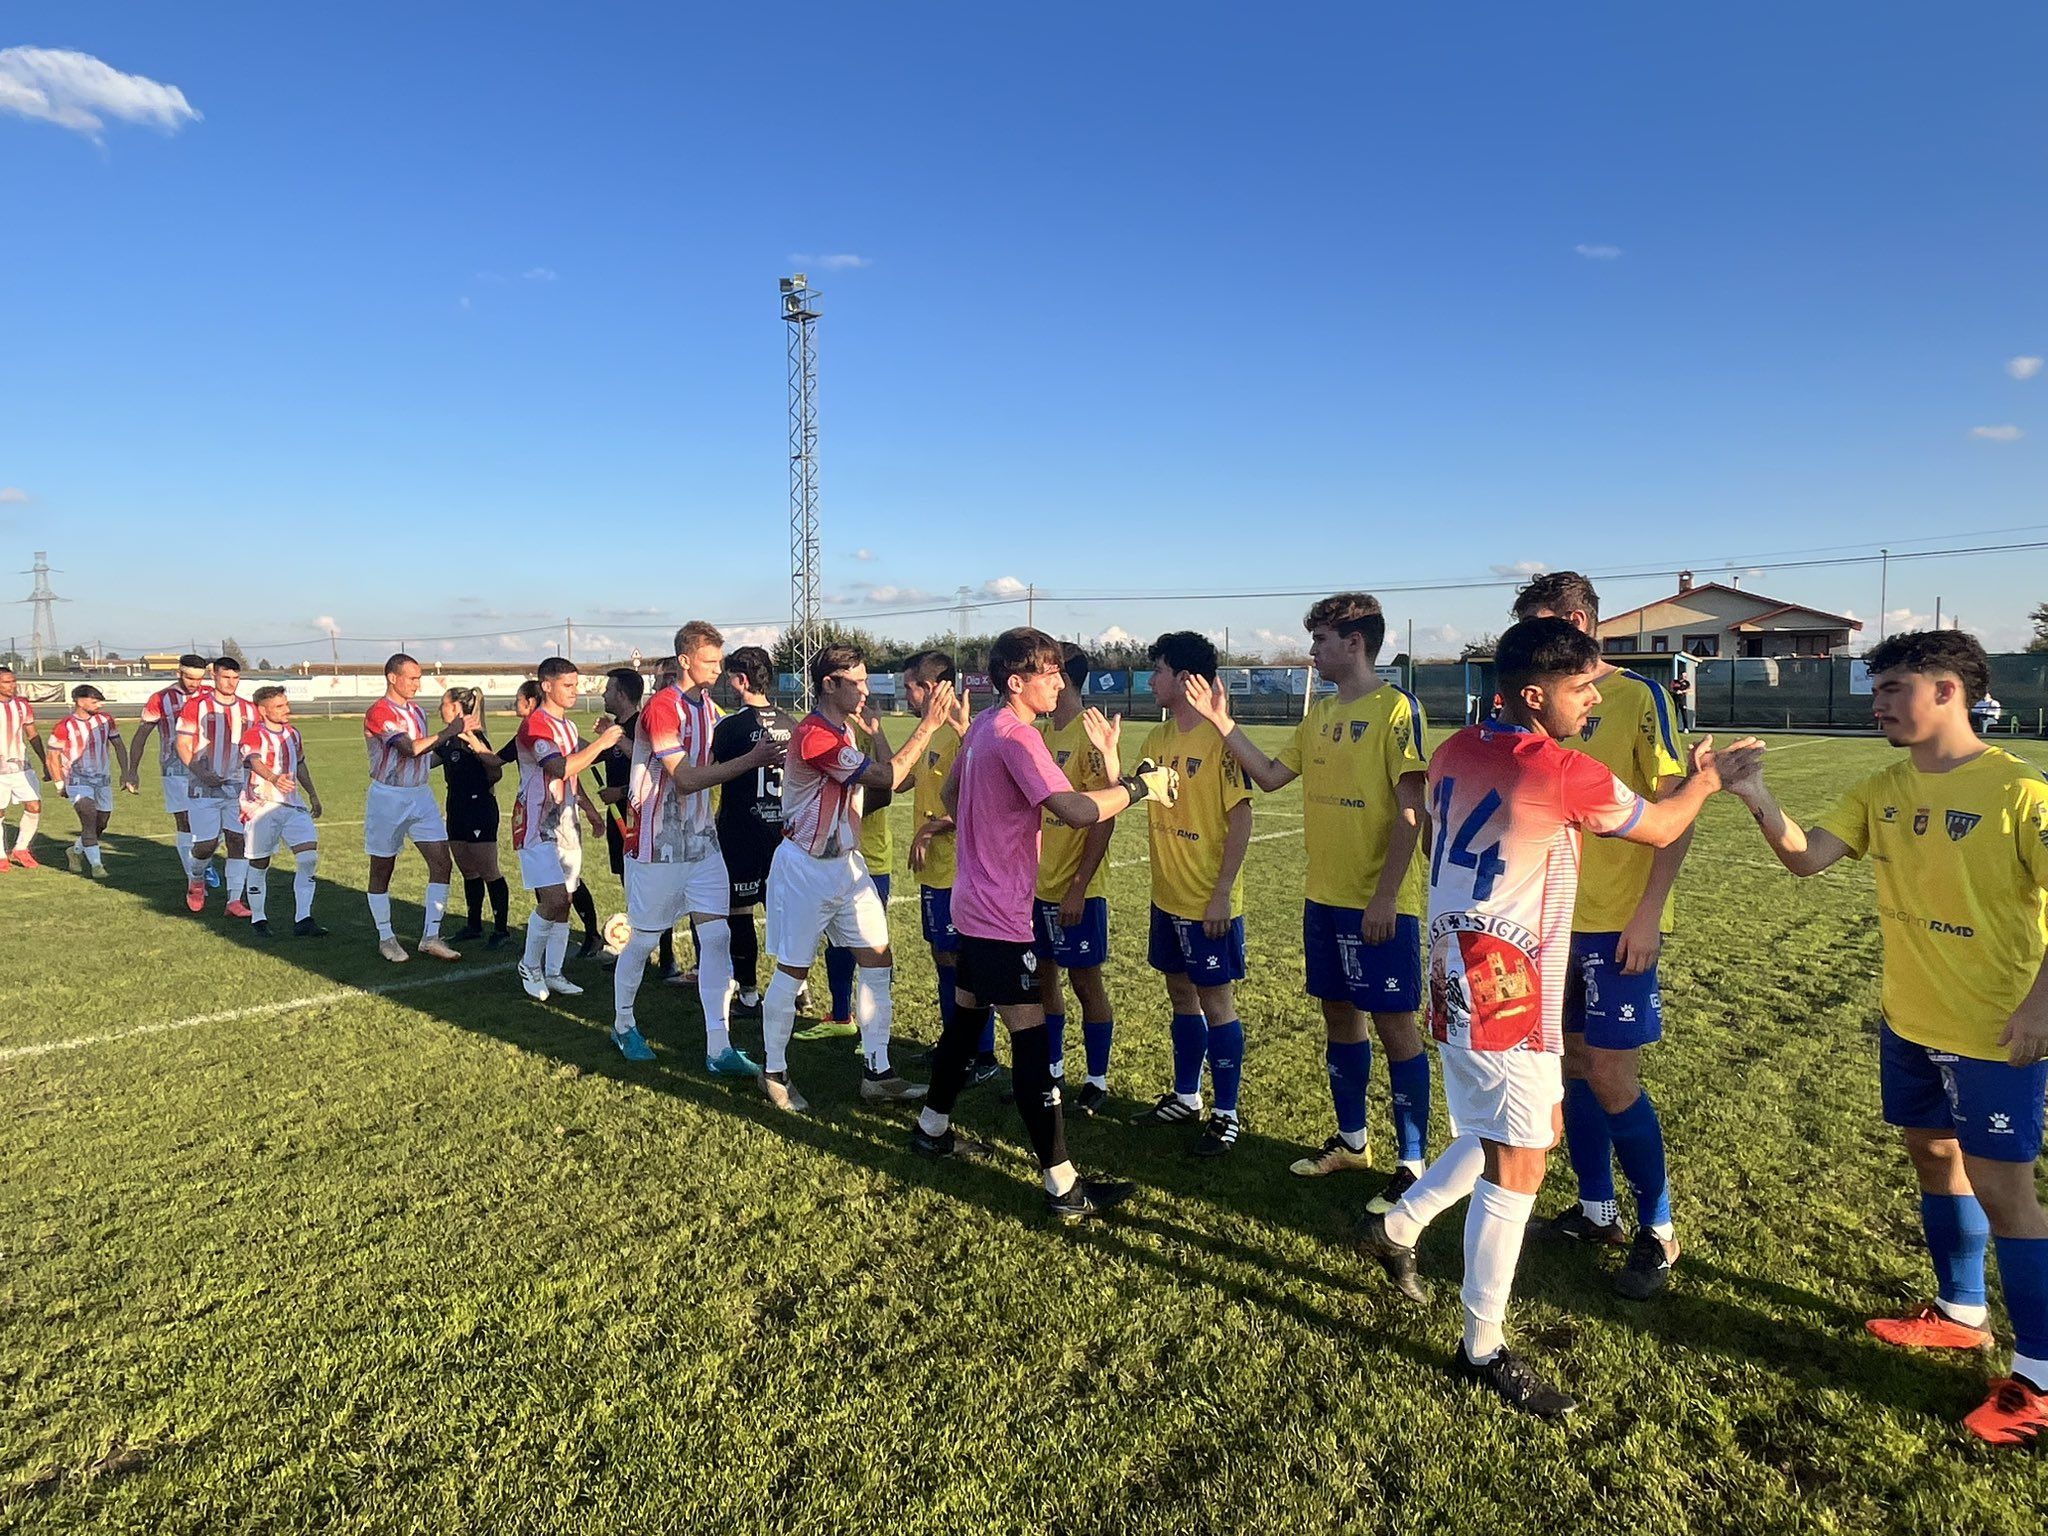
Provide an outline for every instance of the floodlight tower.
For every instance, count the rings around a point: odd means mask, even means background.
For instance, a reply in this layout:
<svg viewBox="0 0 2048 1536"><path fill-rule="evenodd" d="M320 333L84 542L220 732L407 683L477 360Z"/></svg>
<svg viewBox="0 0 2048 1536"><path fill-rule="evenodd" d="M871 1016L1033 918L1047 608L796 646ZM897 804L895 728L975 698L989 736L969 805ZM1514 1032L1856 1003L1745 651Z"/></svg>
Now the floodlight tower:
<svg viewBox="0 0 2048 1536"><path fill-rule="evenodd" d="M36 670L41 670L46 652L54 655L59 647L54 619L54 604L68 600L57 597L48 582L53 569L47 565L47 552L35 551L33 570L21 573L34 576L34 586L29 598L22 600L32 606L32 652Z"/></svg>
<svg viewBox="0 0 2048 1536"><path fill-rule="evenodd" d="M786 323L789 414L791 578L791 636L802 704L807 708L813 703L812 664L819 650L820 562L817 445L816 293L808 289L806 275L800 273L780 279L782 317Z"/></svg>

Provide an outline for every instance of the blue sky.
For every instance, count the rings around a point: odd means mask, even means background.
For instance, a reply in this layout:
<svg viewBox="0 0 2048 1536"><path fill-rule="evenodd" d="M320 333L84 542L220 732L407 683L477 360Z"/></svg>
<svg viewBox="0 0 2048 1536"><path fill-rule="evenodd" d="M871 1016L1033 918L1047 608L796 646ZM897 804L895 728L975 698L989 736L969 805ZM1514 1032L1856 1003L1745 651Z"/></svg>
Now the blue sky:
<svg viewBox="0 0 2048 1536"><path fill-rule="evenodd" d="M1030 582L1055 593L1207 592L1489 579L1523 566L1747 568L1757 589L1875 619L1875 569L1771 570L1770 557L2042 526L2048 378L2022 361L2048 353L2048 130L2039 111L2048 11L1855 5L1357 7L559 6L140 7L65 0L0 13L0 47L76 51L138 81L0 52L0 287L9 296L0 383L0 556L51 551L64 636L128 648L231 634L281 660L325 649L323 619L367 653L392 636L463 633L462 655L546 649L522 628L576 617L580 649L642 643L685 616L771 623L787 610L786 391L775 279L802 266L822 291L822 481L829 610L912 636L950 623L906 610ZM1944 603L1997 647L2018 642L2048 562L2039 553L1892 568L1893 627ZM1302 599L1146 600L1041 601L1039 623L1065 633L1230 627L1234 642L1296 636ZM1500 625L1505 589L1388 595L1424 653ZM1669 590L1650 578L1604 584L1612 612Z"/></svg>

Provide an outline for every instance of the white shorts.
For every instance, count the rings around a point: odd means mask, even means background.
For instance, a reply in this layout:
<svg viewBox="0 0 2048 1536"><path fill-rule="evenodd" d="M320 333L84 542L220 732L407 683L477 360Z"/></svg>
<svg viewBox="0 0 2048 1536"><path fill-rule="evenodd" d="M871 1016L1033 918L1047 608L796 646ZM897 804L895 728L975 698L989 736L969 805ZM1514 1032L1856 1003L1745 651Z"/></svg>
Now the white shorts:
<svg viewBox="0 0 2048 1536"><path fill-rule="evenodd" d="M1563 1096L1562 1059L1559 1054L1524 1050L1480 1051L1438 1042L1438 1058L1453 1135L1471 1134L1502 1145L1546 1150L1557 1141L1554 1116Z"/></svg>
<svg viewBox="0 0 2048 1536"><path fill-rule="evenodd" d="M821 939L846 948L882 949L889 943L887 914L862 855L855 852L831 858L817 858L785 840L774 854L766 887L766 948L781 965L806 965L815 958Z"/></svg>
<svg viewBox="0 0 2048 1536"><path fill-rule="evenodd" d="M729 873L721 852L714 841L706 855L693 860L664 862L642 861L628 856L623 863L628 920L635 931L664 933L690 915L729 916L731 891Z"/></svg>
<svg viewBox="0 0 2048 1536"><path fill-rule="evenodd" d="M582 850L580 842L545 841L530 844L518 851L523 887L530 892L550 886L563 886L572 893L580 884Z"/></svg>
<svg viewBox="0 0 2048 1536"><path fill-rule="evenodd" d="M317 843L316 825L307 808L287 803L271 803L258 806L244 805L246 856L252 860L269 858L281 849L289 849Z"/></svg>
<svg viewBox="0 0 2048 1536"><path fill-rule="evenodd" d="M196 842L211 842L225 833L239 836L244 831L240 801L240 786L223 786L219 791L206 791L194 781L186 806L190 831Z"/></svg>
<svg viewBox="0 0 2048 1536"><path fill-rule="evenodd" d="M94 806L103 813L110 815L114 807L114 787L111 781L88 782L82 781L67 781L64 787L64 798L75 806L86 805Z"/></svg>
<svg viewBox="0 0 2048 1536"><path fill-rule="evenodd" d="M33 767L24 766L21 770L0 773L0 810L14 804L36 803L41 800L40 783Z"/></svg>
<svg viewBox="0 0 2048 1536"><path fill-rule="evenodd" d="M364 842L366 854L374 858L394 858L401 854L408 838L417 845L448 841L445 821L428 785L397 786L371 781L365 805Z"/></svg>
<svg viewBox="0 0 2048 1536"><path fill-rule="evenodd" d="M161 792L164 811L173 816L185 814L189 811L189 777L182 774L174 775L166 773L161 777Z"/></svg>

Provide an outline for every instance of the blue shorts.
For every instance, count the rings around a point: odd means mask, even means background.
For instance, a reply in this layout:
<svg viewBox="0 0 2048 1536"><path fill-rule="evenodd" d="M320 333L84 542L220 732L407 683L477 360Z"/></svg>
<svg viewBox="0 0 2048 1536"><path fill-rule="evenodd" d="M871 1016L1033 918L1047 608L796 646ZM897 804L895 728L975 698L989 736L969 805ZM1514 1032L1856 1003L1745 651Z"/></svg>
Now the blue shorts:
<svg viewBox="0 0 2048 1536"><path fill-rule="evenodd" d="M1584 1035L1584 1044L1595 1048L1621 1050L1637 1048L1662 1039L1662 1007L1657 965L1636 976L1624 974L1614 959L1620 936L1618 932L1573 933L1563 1007L1563 1029Z"/></svg>
<svg viewBox="0 0 2048 1536"><path fill-rule="evenodd" d="M959 946L958 935L951 917L951 887L919 886L920 911L923 937L937 951L943 953L957 952Z"/></svg>
<svg viewBox="0 0 2048 1536"><path fill-rule="evenodd" d="M2023 1067L1948 1053L1909 1042L1884 1023L1880 1036L1880 1086L1884 1122L1898 1128L1953 1132L1965 1154L1995 1161L2033 1163L2039 1156L2044 1142L2044 1120L2048 1120L2048 1060Z"/></svg>
<svg viewBox="0 0 2048 1536"><path fill-rule="evenodd" d="M1100 966L1108 958L1108 916L1106 898L1097 896L1085 898L1082 921L1074 927L1062 927L1059 922L1060 902L1037 900L1034 908L1035 946L1039 956L1064 969L1081 970Z"/></svg>
<svg viewBox="0 0 2048 1536"><path fill-rule="evenodd" d="M1169 915L1154 905L1151 909L1147 960L1152 968L1165 974L1184 974L1198 987L1222 985L1243 979L1246 974L1245 928L1242 916L1234 917L1224 938L1209 939L1202 920Z"/></svg>
<svg viewBox="0 0 2048 1536"><path fill-rule="evenodd" d="M889 903L891 890L891 876L886 873L881 874L871 874L870 878L885 909Z"/></svg>
<svg viewBox="0 0 2048 1536"><path fill-rule="evenodd" d="M1306 901L1302 916L1307 993L1318 1000L1345 1002L1368 1012L1413 1013L1421 1004L1421 933L1419 917L1399 915L1393 938L1378 944L1366 944L1361 935L1362 911Z"/></svg>

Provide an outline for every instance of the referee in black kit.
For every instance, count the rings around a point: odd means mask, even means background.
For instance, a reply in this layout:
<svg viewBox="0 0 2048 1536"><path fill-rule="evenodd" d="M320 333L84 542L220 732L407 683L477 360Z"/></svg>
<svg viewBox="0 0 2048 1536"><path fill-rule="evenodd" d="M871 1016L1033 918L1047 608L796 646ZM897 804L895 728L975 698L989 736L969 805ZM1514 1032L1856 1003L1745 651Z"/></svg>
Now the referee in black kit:
<svg viewBox="0 0 2048 1536"><path fill-rule="evenodd" d="M758 980L759 945L753 910L764 902L765 883L775 850L782 837L782 768L765 766L724 783L719 792L715 827L730 879L731 955L741 1008L752 1011L761 1007ZM796 723L767 697L773 678L772 659L762 647L745 645L725 657L727 680L741 700L741 707L717 722L712 737L712 761L727 762L745 756L764 735L778 744L788 744Z"/></svg>

